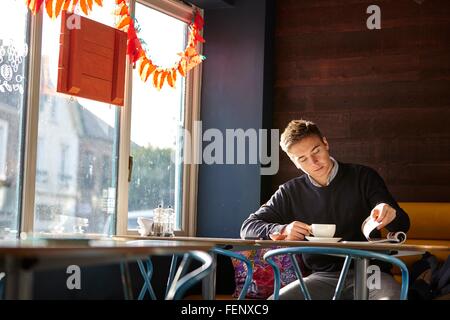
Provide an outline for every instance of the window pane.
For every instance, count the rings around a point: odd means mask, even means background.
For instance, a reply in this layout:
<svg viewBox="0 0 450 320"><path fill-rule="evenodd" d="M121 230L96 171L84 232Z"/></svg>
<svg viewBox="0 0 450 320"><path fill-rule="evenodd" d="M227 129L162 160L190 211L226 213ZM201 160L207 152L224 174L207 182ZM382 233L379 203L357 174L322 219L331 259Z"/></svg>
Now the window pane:
<svg viewBox="0 0 450 320"><path fill-rule="evenodd" d="M0 237L11 233L16 234L18 229L19 195L19 188L22 165L21 161L23 128L22 123L24 115L26 83L26 74L28 59L28 42L27 38L28 20L28 11L23 1L3 0L1 5L0 16Z"/></svg>
<svg viewBox="0 0 450 320"><path fill-rule="evenodd" d="M73 97L56 92L59 50L60 17L56 22L44 14L39 119L37 165L34 232L66 233L89 233L112 234L115 229L117 165L118 123L119 107L90 100ZM113 2L105 1L103 8L96 6L89 18L114 26Z"/></svg>
<svg viewBox="0 0 450 320"><path fill-rule="evenodd" d="M177 216L177 228L180 228L181 215L182 175L181 147L183 142L185 91L185 80L182 76L177 77L176 90L166 85L159 92L149 82L143 83L136 71L133 75L132 117L131 126L131 154L133 158L133 172L129 190L129 210L128 229L137 229L136 217L141 216L152 217L152 209L160 204L166 207L170 206L174 208ZM143 5L136 3L136 16L140 29L139 36L148 46L147 55L156 64L163 67L170 67L179 59L178 53L185 50L187 35L187 24Z"/></svg>

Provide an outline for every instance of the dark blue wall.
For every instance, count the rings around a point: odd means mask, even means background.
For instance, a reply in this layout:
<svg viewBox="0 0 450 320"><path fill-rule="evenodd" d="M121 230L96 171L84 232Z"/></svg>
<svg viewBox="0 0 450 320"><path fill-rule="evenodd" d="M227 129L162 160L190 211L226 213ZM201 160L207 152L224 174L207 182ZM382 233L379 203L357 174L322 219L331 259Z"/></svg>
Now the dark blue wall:
<svg viewBox="0 0 450 320"><path fill-rule="evenodd" d="M264 88L267 83L267 74L265 74L267 31L266 24L273 12L267 13L269 0L236 0L233 8L210 10L205 10L205 40L204 53L207 58L203 64L202 96L201 103L201 116L203 132L209 128L217 128L225 135L225 129L260 129L264 127L263 114L270 105L267 101ZM219 164L211 165L201 164L199 170L197 236L238 237L242 221L260 206L262 178L259 165L231 165ZM205 142L204 147L210 143Z"/></svg>

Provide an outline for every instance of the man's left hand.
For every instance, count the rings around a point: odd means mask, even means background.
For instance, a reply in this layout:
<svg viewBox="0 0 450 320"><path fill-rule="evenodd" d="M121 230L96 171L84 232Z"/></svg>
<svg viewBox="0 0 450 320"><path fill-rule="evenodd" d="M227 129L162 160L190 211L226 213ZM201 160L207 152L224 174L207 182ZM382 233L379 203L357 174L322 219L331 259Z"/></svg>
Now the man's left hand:
<svg viewBox="0 0 450 320"><path fill-rule="evenodd" d="M380 223L378 227L376 228L379 230L383 228L395 219L396 215L396 210L389 205L385 203L381 203L377 205L377 206L373 208L371 212L371 216L375 221Z"/></svg>

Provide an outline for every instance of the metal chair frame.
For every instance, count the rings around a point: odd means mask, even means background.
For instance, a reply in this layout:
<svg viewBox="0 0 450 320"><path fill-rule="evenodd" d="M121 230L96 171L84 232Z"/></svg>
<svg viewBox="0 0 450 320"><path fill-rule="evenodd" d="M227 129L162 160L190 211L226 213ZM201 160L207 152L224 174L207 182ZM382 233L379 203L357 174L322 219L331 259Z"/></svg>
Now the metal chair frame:
<svg viewBox="0 0 450 320"><path fill-rule="evenodd" d="M400 300L406 300L407 298L409 281L409 275L407 267L401 260L389 255L377 252L353 249L322 247L294 247L290 248L284 248L271 250L264 255L264 259L270 264L274 271L274 299L279 300L279 292L281 287L280 274L280 269L273 260L273 257L280 255L289 255L290 258L294 267L295 272L300 284L300 289L306 301L307 300L311 300L311 296L303 279L302 273L295 257L296 254L301 254L305 253L310 254L336 255L345 256L344 264L339 277L335 292L332 299L336 300L340 298L344 284L352 259L373 259L387 262L397 266L400 268L402 276L402 282L400 296Z"/></svg>

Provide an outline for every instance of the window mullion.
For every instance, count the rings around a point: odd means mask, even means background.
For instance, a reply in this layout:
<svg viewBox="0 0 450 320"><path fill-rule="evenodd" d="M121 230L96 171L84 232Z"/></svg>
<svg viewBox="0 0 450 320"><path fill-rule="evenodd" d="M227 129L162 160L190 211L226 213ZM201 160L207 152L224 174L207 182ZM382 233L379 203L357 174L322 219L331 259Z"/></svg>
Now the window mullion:
<svg viewBox="0 0 450 320"><path fill-rule="evenodd" d="M128 55L127 55L125 80L126 78L124 105L121 110L120 117L120 133L119 156L117 194L117 208L116 235L126 235L128 228L128 194L129 184L128 180L129 172L129 164L131 133L132 91L132 81L133 69ZM134 16L135 4L135 0L130 0L129 6L131 15Z"/></svg>
<svg viewBox="0 0 450 320"><path fill-rule="evenodd" d="M26 118L25 123L23 181L22 193L20 230L23 232L33 232L34 217L36 165L38 133L40 86L41 51L42 43L42 24L43 20L42 11L35 15L31 15L30 34L29 66L28 71L27 101L26 108Z"/></svg>
<svg viewBox="0 0 450 320"><path fill-rule="evenodd" d="M194 125L195 122L201 120L200 115L201 85L202 64L192 70L187 78L186 89L186 97L187 95L185 118L185 127L191 134L191 155L193 161L202 154L201 143L196 143L202 140L201 134ZM183 200L182 227L178 235L189 236L196 236L197 222L197 202L198 180L198 174L199 166L196 160L189 163L183 162ZM187 141L185 141L184 150L188 148ZM202 52L201 46L198 52Z"/></svg>
<svg viewBox="0 0 450 320"><path fill-rule="evenodd" d="M201 143L196 143L202 140L201 133L196 129L195 122L201 121L200 113L202 69L202 64L190 71L186 83L186 97L187 97L185 109L185 129L191 132L191 150L192 160L202 156ZM197 209L198 187L198 176L199 166L197 161L193 161L189 164L184 162L183 179L183 202L182 225L179 235L190 236L195 236L197 227ZM201 55L203 51L203 44L198 42L198 51ZM185 141L184 150L188 149L187 141ZM203 17L203 10L200 11Z"/></svg>

